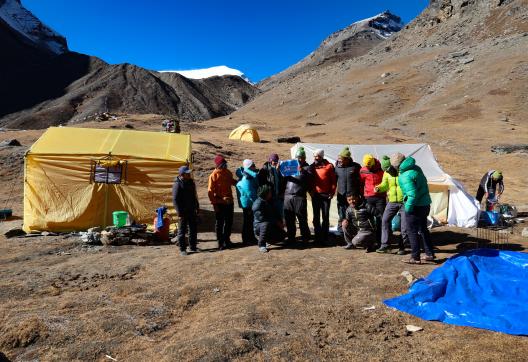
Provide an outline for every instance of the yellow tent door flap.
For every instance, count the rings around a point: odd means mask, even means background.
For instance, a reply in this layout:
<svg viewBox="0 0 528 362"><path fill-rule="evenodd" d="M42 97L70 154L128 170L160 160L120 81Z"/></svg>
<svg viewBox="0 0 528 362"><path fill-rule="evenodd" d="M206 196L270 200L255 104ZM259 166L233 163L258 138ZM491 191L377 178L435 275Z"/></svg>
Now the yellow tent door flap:
<svg viewBox="0 0 528 362"><path fill-rule="evenodd" d="M246 124L247 125L242 125L238 127L231 132L229 136L229 139L240 140L240 141L251 142L256 142L256 143L260 142L260 138L258 133L256 129L251 126Z"/></svg>

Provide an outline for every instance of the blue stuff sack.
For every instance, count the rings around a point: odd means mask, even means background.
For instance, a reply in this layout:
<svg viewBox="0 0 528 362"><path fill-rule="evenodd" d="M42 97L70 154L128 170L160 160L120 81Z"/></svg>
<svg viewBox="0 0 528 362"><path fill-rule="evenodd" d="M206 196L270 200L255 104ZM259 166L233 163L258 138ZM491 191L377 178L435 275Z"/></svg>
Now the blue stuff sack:
<svg viewBox="0 0 528 362"><path fill-rule="evenodd" d="M397 213L392 219L391 224L392 232L401 231L401 217L400 213Z"/></svg>

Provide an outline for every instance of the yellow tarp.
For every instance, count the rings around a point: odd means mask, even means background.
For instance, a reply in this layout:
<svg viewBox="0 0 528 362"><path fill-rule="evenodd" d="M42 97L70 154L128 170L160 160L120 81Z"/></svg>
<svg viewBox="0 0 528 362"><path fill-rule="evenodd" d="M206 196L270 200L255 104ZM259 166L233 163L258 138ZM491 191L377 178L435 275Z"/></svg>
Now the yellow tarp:
<svg viewBox="0 0 528 362"><path fill-rule="evenodd" d="M191 144L190 135L122 130L85 129L64 127L48 129L29 151L25 158L24 213L24 228L25 232L38 231L68 231L83 230L95 226L104 226L112 224L112 211L128 211L132 218L141 223L151 224L155 215L155 209L161 205L172 207L171 192L172 184L179 167L190 161L191 155ZM93 164L110 153L114 160L126 161L124 168L125 176L122 184L107 184L93 182Z"/></svg>
<svg viewBox="0 0 528 362"><path fill-rule="evenodd" d="M258 133L257 130L249 125L241 125L232 131L229 136L229 139L239 140L247 142L256 142L256 143L260 142L260 138Z"/></svg>

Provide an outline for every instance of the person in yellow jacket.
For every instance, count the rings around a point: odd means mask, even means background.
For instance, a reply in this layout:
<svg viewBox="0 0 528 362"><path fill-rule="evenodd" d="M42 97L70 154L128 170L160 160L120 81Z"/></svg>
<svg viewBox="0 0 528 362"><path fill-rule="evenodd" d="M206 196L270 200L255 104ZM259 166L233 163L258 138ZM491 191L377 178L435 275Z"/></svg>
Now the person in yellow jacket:
<svg viewBox="0 0 528 362"><path fill-rule="evenodd" d="M382 217L382 235L380 248L375 251L379 253L385 253L389 252L389 240L392 233L392 220L399 211L401 220L400 224L401 236L399 240L399 248L398 255L405 255L404 241L408 241L406 232L404 212L400 212L403 206L403 193L399 185L397 169L391 165L391 159L387 156L383 156L381 160L381 167L384 172L382 181L379 185L375 186L375 192L387 192L388 201Z"/></svg>

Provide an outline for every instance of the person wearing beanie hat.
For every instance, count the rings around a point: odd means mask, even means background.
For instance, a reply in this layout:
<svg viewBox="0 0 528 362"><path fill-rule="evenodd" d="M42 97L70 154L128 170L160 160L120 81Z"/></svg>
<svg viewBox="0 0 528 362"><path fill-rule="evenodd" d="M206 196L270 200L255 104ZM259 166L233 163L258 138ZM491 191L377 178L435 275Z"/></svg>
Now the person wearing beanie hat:
<svg viewBox="0 0 528 362"><path fill-rule="evenodd" d="M353 161L349 147L345 147L339 154L335 167L337 190L337 208L339 217L338 224L338 234L343 236L344 232L342 226L342 222L345 218L348 205L346 194L361 194L361 188L360 173L361 165Z"/></svg>
<svg viewBox="0 0 528 362"><path fill-rule="evenodd" d="M227 168L227 162L223 156L217 155L214 160L216 167L209 177L208 182L208 196L210 201L213 206L215 213L215 228L219 250L222 250L232 245L230 240L234 211L234 202L232 188L238 182L233 178L233 174Z"/></svg>
<svg viewBox="0 0 528 362"><path fill-rule="evenodd" d="M237 176L239 176L239 180L236 186L239 207L243 209L242 243L246 245L255 244L256 240L253 229L253 218L252 205L257 198L258 180L258 172L253 161L248 159L243 161L242 167L237 170Z"/></svg>
<svg viewBox="0 0 528 362"><path fill-rule="evenodd" d="M296 156L299 166L298 171L298 175L284 177L285 184L284 205L284 217L286 225L288 240L289 244L295 242L296 230L296 218L298 221L302 240L305 242L309 241L311 234L308 224L307 203L307 193L311 178L309 171L309 165L306 161L306 154L303 147L299 147L296 152Z"/></svg>
<svg viewBox="0 0 528 362"><path fill-rule="evenodd" d="M405 155L404 155L401 153L395 153L390 156L390 164L397 170L399 169L400 165L405 159Z"/></svg>
<svg viewBox="0 0 528 362"><path fill-rule="evenodd" d="M264 163L258 174L259 185L268 185L272 191L272 195L273 203L277 209L280 213L282 220L283 216L284 190L285 188L283 177L279 170L279 157L277 153L272 153L268 158L268 162Z"/></svg>
<svg viewBox="0 0 528 362"><path fill-rule="evenodd" d="M406 231L405 216L402 209L403 203L403 193L399 185L398 176L398 172L390 163L390 158L387 156L383 156L381 160L381 168L385 171L381 183L375 186L375 192L388 192L388 202L385 208L382 218L382 224L381 247L375 251L381 253L385 253L389 252L390 238L392 234L392 219L400 212L400 223L401 237L398 239L399 243L399 248L398 255L405 255L405 242L408 242L408 236Z"/></svg>
<svg viewBox="0 0 528 362"><path fill-rule="evenodd" d="M381 183L384 172L382 171L380 161L375 158L372 154L366 154L363 158L363 166L360 171L361 188L366 201L370 205L374 207L378 210L378 215L383 215L386 204L386 192L378 192L375 190L375 186ZM382 223L381 216L376 217L376 240L378 244L381 244L381 236L382 232L381 225Z"/></svg>
<svg viewBox="0 0 528 362"><path fill-rule="evenodd" d="M324 158L324 150L319 149L314 152L314 161L310 166L310 172L312 179L312 187L311 194L312 198L313 220L315 242L320 245L326 245L329 233L329 219L331 200L335 194L337 186L337 180L334 166Z"/></svg>
<svg viewBox="0 0 528 362"><path fill-rule="evenodd" d="M410 156L405 158L399 166L399 171L398 182L403 193L403 209L405 221L405 226L411 247L411 255L410 259L403 261L410 264L421 264L421 260L420 256L422 243L426 255L425 261L433 261L435 258L433 247L429 230L427 226L427 220L430 210L431 199L427 179L413 157Z"/></svg>
<svg viewBox="0 0 528 362"><path fill-rule="evenodd" d="M191 252L197 252L197 218L199 211L199 204L196 190L196 186L191 176L191 169L187 166L182 166L179 170L179 175L175 178L172 191L172 198L174 207L178 217L178 229L177 238L181 255L187 255L187 247L186 238L187 230L189 230L189 235L188 242Z"/></svg>
<svg viewBox="0 0 528 362"><path fill-rule="evenodd" d="M502 171L498 170L490 170L485 174L484 174L481 180L477 191L476 198L479 202L482 202L484 196L486 196L486 209L490 208L502 194L504 191L504 187L503 176Z"/></svg>
<svg viewBox="0 0 528 362"><path fill-rule="evenodd" d="M273 197L272 188L266 184L259 187L257 191L258 197L252 205L252 209L254 217L254 222L253 226L255 235L258 237L258 243L259 251L266 253L268 253L267 244L272 242L281 242L284 240L285 234L281 217L273 204Z"/></svg>

